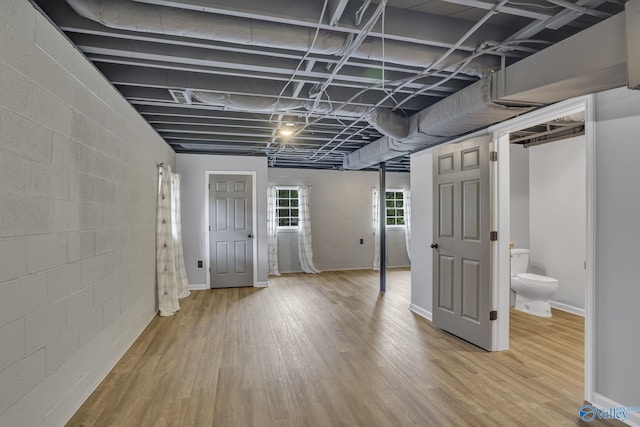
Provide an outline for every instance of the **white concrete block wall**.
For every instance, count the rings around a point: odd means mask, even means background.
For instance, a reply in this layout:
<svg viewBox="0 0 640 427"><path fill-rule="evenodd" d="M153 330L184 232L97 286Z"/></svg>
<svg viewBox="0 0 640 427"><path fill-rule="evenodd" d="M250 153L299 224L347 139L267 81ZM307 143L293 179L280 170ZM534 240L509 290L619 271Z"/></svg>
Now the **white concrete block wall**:
<svg viewBox="0 0 640 427"><path fill-rule="evenodd" d="M0 425L40 426L63 425L156 314L155 277L155 212L158 162L175 164L175 154L84 57L26 0L0 0Z"/></svg>

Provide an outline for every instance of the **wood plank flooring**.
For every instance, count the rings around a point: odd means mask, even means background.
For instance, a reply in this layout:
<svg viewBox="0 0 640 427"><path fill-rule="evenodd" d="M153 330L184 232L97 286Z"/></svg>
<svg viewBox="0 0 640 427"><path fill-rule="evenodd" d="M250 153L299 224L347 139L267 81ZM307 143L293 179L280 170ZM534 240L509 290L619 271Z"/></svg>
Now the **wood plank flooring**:
<svg viewBox="0 0 640 427"><path fill-rule="evenodd" d="M368 271L325 272L319 275L289 274L270 279L271 287L197 291L181 302L182 311L175 317L155 319L110 374L70 420L69 426L446 426L496 426L579 425L578 410L583 403L583 318L556 311L550 320L512 312L511 351L490 354L437 328L409 311L410 272L405 269L389 270L386 295L378 295L378 272Z"/></svg>

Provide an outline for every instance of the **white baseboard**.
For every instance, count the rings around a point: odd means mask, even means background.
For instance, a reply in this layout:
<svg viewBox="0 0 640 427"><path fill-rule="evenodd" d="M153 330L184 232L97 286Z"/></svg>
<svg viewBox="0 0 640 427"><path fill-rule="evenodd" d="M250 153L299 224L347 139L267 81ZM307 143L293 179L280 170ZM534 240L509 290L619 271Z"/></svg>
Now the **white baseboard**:
<svg viewBox="0 0 640 427"><path fill-rule="evenodd" d="M594 392L592 401L588 402L599 409L606 409L624 406L604 396ZM640 412L631 412L627 414L627 418L623 421L619 420L632 427L640 427Z"/></svg>
<svg viewBox="0 0 640 427"><path fill-rule="evenodd" d="M550 304L552 308L573 314L583 317L585 317L585 309L580 308L576 307L566 304L554 301L550 301Z"/></svg>
<svg viewBox="0 0 640 427"><path fill-rule="evenodd" d="M411 304L409 308L414 313L422 317L431 322L432 320L432 312L429 311L425 309L414 304Z"/></svg>
<svg viewBox="0 0 640 427"><path fill-rule="evenodd" d="M208 290L211 288L206 284L189 284L188 289L191 291L204 290Z"/></svg>
<svg viewBox="0 0 640 427"><path fill-rule="evenodd" d="M358 267L332 268L322 269L321 272L345 271L369 270L374 270L372 266L364 266L362 267ZM406 268L410 268L410 265L402 265L398 266L387 266L388 269ZM280 274L297 273L304 273L300 270L294 271L288 271L280 270ZM379 271L379 269L375 269L375 271Z"/></svg>
<svg viewBox="0 0 640 427"><path fill-rule="evenodd" d="M95 355L91 358L95 361L89 370L85 372L45 416L38 425L65 425L90 395L99 385L141 334L151 321L158 316L155 310L147 313L139 314L141 309L133 306L123 317L112 324L111 328L121 331L126 325L126 330L101 357ZM74 373L78 365L84 365L81 359L87 358L82 353L87 351L91 352L96 341L111 341L107 329L103 333L93 339L75 356L73 360L69 361L59 369L59 375L64 375L66 369Z"/></svg>
<svg viewBox="0 0 640 427"><path fill-rule="evenodd" d="M264 281L266 282L256 282L254 285L254 287L269 287L269 285L268 281Z"/></svg>

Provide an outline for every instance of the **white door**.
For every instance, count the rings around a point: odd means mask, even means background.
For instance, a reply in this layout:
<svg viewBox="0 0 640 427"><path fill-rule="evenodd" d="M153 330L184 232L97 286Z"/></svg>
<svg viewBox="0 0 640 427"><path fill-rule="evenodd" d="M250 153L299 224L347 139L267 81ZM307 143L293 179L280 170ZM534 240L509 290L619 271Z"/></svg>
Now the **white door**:
<svg viewBox="0 0 640 427"><path fill-rule="evenodd" d="M209 182L209 190L210 216L209 220L210 262L211 288L220 288L253 286L253 252L252 175L210 175Z"/></svg>
<svg viewBox="0 0 640 427"><path fill-rule="evenodd" d="M489 137L478 137L460 143L444 145L434 150L434 212L433 273L433 323L440 328L487 350L491 350L491 331L490 310L491 300L490 277L490 244Z"/></svg>

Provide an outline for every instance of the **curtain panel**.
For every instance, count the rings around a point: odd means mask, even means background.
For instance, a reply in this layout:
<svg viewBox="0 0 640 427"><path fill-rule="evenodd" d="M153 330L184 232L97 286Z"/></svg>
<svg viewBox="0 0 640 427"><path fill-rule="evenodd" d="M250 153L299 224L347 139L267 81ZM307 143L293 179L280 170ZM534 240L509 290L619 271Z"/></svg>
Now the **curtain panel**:
<svg viewBox="0 0 640 427"><path fill-rule="evenodd" d="M309 187L305 186L298 186L299 204L299 215L298 240L299 258L302 270L306 273L321 273L315 266L313 260L313 256L311 230L311 223L309 207Z"/></svg>
<svg viewBox="0 0 640 427"><path fill-rule="evenodd" d="M180 175L172 173L170 165L160 165L157 203L156 256L157 278L157 287L160 316L171 316L180 310L178 299L190 296L184 261L182 242L180 188Z"/></svg>
<svg viewBox="0 0 640 427"><path fill-rule="evenodd" d="M279 271L278 260L277 224L276 200L277 190L275 186L269 186L267 190L267 232L268 254L269 275L280 275Z"/></svg>
<svg viewBox="0 0 640 427"><path fill-rule="evenodd" d="M409 261L411 261L411 204L410 191L407 187L403 189L404 207L404 216L405 226L404 230L405 234L405 238L406 250Z"/></svg>

